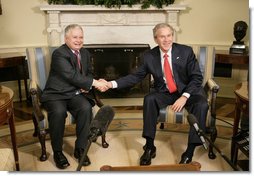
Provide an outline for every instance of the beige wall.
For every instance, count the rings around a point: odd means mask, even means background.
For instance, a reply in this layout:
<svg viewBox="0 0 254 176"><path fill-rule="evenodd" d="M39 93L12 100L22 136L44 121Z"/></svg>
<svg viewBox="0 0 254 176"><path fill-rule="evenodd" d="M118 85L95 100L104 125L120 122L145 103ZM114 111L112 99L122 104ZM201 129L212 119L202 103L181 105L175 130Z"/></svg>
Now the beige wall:
<svg viewBox="0 0 254 176"><path fill-rule="evenodd" d="M47 45L47 39L45 30L46 21L45 14L38 9L39 5L47 1L41 0L1 0L3 13L0 17L0 48L13 47L20 47L32 45Z"/></svg>
<svg viewBox="0 0 254 176"><path fill-rule="evenodd" d="M184 12L181 12L180 19L181 32L179 32L177 41L182 43L197 44L227 45L231 44L234 38L233 33L233 26L236 21L243 20L249 24L249 11L248 0L175 0L175 3L183 3L188 5L188 10ZM2 48L23 47L35 45L47 45L47 38L45 30L46 20L45 14L38 9L41 4L46 4L46 0L1 0L2 3L3 13L0 17L0 49ZM248 42L249 35L247 35L244 40Z"/></svg>
<svg viewBox="0 0 254 176"><path fill-rule="evenodd" d="M183 43L207 44L218 45L231 45L234 39L233 32L233 27L235 22L241 20L245 21L249 26L249 11L248 0L176 0L176 2L181 2L185 3L189 5L189 10L181 14L180 19L180 26L182 31L179 35L178 40ZM243 39L247 42L249 42L249 34Z"/></svg>

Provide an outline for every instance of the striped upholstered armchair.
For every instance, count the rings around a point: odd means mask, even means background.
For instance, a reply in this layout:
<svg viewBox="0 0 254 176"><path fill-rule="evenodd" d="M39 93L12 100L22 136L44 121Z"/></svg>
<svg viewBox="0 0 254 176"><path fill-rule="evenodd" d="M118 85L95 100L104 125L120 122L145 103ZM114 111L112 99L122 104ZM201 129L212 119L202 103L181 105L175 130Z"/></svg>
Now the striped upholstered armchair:
<svg viewBox="0 0 254 176"><path fill-rule="evenodd" d="M48 157L46 151L46 146L45 144L46 136L48 133L48 121L47 114L46 110L42 107L40 103L40 99L41 93L45 86L49 72L51 59L51 54L55 48L51 47L31 47L26 49L27 58L29 70L30 80L30 94L32 99L33 111L33 116L34 128L35 130L33 136L38 136L39 141L41 145L42 152L40 157L40 161L45 161ZM98 111L98 107L102 107L103 105L98 96L96 95L94 90L92 89L92 93L95 99L96 105L93 109L95 115L96 108ZM67 113L68 115L66 119L66 125L74 124L75 122L70 113ZM108 148L108 144L105 140L105 134L102 137L102 145L104 148Z"/></svg>
<svg viewBox="0 0 254 176"><path fill-rule="evenodd" d="M193 45L192 46L193 50L199 63L201 71L203 75L203 86L208 98L209 109L208 112L207 116L206 125L207 126L206 131L205 130L206 135L210 135L210 138L211 142L215 141L217 136L216 121L216 109L215 109L217 93L219 91L219 87L213 79L214 66L215 50L213 46ZM164 129L164 123L175 124L184 124L188 123L187 118L188 112L184 109L180 112L174 113L167 105L167 107L160 110L160 115L159 113L158 121L160 124L160 129ZM216 155L214 154L212 145L209 145L209 150L208 155L210 159L212 159L216 158Z"/></svg>

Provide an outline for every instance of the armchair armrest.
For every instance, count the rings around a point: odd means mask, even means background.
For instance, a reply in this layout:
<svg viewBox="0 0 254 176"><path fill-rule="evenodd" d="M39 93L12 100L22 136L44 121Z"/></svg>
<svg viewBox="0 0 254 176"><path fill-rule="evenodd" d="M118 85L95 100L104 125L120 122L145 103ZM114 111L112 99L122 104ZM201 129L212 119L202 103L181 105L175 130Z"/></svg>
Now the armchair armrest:
<svg viewBox="0 0 254 176"><path fill-rule="evenodd" d="M214 92L215 93L217 93L219 90L219 86L211 77L209 80L208 78L207 84L210 90Z"/></svg>
<svg viewBox="0 0 254 176"><path fill-rule="evenodd" d="M31 90L33 88L37 89L37 85L35 81L31 80L30 82L30 86L29 89Z"/></svg>
<svg viewBox="0 0 254 176"><path fill-rule="evenodd" d="M215 117L216 115L216 107L215 109L217 94L219 90L219 85L211 78L209 79L208 79L206 84L205 87L206 92L207 90L208 96L208 100L211 107L211 115Z"/></svg>
<svg viewBox="0 0 254 176"><path fill-rule="evenodd" d="M36 120L37 122L38 123L43 120L44 120L44 116L42 112L40 103L39 98L40 91L36 83L32 79L30 82L30 86L29 91L31 96L33 108L33 112Z"/></svg>

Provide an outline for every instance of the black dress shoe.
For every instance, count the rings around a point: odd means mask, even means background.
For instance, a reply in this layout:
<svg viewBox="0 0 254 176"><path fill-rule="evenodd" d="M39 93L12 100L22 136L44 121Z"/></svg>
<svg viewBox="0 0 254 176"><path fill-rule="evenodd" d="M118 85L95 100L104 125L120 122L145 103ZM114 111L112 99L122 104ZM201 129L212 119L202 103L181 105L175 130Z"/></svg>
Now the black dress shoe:
<svg viewBox="0 0 254 176"><path fill-rule="evenodd" d="M70 165L67 159L62 152L63 151L56 151L58 152L54 152L54 160L56 164L56 166L60 169L64 169Z"/></svg>
<svg viewBox="0 0 254 176"><path fill-rule="evenodd" d="M186 156L184 152L181 157L181 162L180 160L179 164L187 164L191 162L192 161L192 157L188 157L187 154Z"/></svg>
<svg viewBox="0 0 254 176"><path fill-rule="evenodd" d="M151 149L144 147L144 151L145 150L143 154L140 159L140 165L150 165L151 163L151 159L156 157L156 147L155 147L152 149Z"/></svg>
<svg viewBox="0 0 254 176"><path fill-rule="evenodd" d="M80 148L76 148L74 151L74 157L79 160L78 161L79 163L81 159L84 152L84 149ZM91 164L89 157L86 155L84 159L82 164L83 166L87 166Z"/></svg>

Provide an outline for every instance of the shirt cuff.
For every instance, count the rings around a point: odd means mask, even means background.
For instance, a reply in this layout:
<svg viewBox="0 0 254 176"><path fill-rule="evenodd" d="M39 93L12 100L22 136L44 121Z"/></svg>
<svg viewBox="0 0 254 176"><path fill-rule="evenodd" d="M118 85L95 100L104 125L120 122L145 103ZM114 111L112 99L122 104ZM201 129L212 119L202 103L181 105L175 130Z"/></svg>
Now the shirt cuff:
<svg viewBox="0 0 254 176"><path fill-rule="evenodd" d="M181 95L187 98L187 100L190 96L190 94L186 92L185 92Z"/></svg>
<svg viewBox="0 0 254 176"><path fill-rule="evenodd" d="M112 87L113 89L118 87L117 82L115 81L109 81L112 83Z"/></svg>

